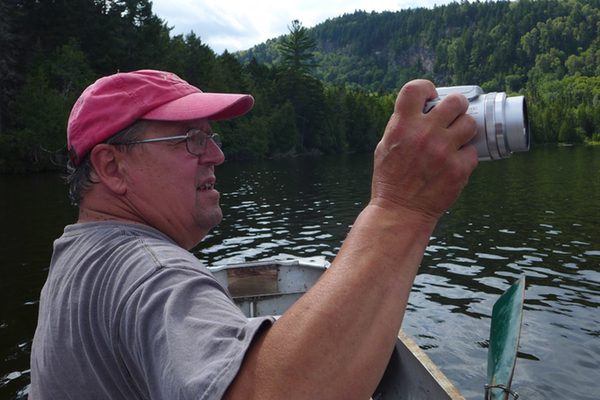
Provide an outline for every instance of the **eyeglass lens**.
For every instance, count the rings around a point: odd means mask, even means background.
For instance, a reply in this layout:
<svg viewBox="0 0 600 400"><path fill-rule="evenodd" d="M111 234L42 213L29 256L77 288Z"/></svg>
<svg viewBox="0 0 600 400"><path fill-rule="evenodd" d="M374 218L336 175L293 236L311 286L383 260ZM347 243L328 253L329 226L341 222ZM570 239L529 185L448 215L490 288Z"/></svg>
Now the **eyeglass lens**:
<svg viewBox="0 0 600 400"><path fill-rule="evenodd" d="M213 140L217 146L221 147L221 141L219 135L215 133L207 133L200 130L194 130L188 133L187 146L189 152L195 155L201 155L205 152L209 138Z"/></svg>

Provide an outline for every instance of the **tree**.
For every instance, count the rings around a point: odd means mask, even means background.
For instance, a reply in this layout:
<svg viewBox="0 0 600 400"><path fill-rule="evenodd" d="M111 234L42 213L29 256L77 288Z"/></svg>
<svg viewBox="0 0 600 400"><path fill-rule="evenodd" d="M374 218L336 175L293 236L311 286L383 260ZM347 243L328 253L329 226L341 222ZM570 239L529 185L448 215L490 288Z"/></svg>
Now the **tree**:
<svg viewBox="0 0 600 400"><path fill-rule="evenodd" d="M15 0L0 0L0 136L5 128L5 116L7 113L10 101L14 97L19 78L19 73L17 69L18 59L19 37L16 33L17 17L17 9Z"/></svg>
<svg viewBox="0 0 600 400"><path fill-rule="evenodd" d="M317 65L314 62L314 50L316 46L315 40L310 37L306 28L304 28L299 20L293 20L290 28L288 25L289 33L278 46L281 58L281 65L290 70L300 74L309 74L311 70Z"/></svg>
<svg viewBox="0 0 600 400"><path fill-rule="evenodd" d="M60 47L47 59L36 65L26 74L24 86L16 97L12 109L13 119L13 127L10 133L12 140L19 144L20 149L23 153L24 161L37 163L46 159L45 155L50 154L51 160L66 154L64 150L66 143L66 130L68 115L75 101L84 88L93 80L94 75L88 64L87 59L74 40L69 43Z"/></svg>
<svg viewBox="0 0 600 400"><path fill-rule="evenodd" d="M216 63L217 67L215 70L215 74L214 78L215 82L212 90L216 91L233 92L247 92L247 86L245 77L243 75L243 69L241 63L232 54L225 50L221 55L216 58Z"/></svg>
<svg viewBox="0 0 600 400"><path fill-rule="evenodd" d="M273 110L269 120L270 123L269 130L271 134L271 146L269 150L271 154L275 155L284 154L293 154L298 150L300 142L299 133L295 123L295 114L294 109L290 101L286 101L281 107Z"/></svg>
<svg viewBox="0 0 600 400"><path fill-rule="evenodd" d="M282 104L289 100L293 106L296 119L296 125L300 133L301 140L300 149L318 149L321 145L319 132L322 130L325 105L324 92L322 83L310 75L310 69L315 67L313 50L316 44L314 40L308 36L307 31L298 20L294 20L289 28L290 33L285 37L278 47L281 63L278 67L277 72L278 103Z"/></svg>
<svg viewBox="0 0 600 400"><path fill-rule="evenodd" d="M205 91L210 91L213 83L214 69L216 65L216 56L210 47L201 41L201 38L192 31L185 36L185 51L183 61L183 69L181 77L189 82Z"/></svg>

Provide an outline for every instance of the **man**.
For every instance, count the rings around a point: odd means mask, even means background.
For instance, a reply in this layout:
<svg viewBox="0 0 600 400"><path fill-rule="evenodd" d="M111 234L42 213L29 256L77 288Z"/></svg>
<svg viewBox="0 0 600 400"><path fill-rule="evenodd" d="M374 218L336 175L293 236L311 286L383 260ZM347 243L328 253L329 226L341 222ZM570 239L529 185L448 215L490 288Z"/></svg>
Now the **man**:
<svg viewBox="0 0 600 400"><path fill-rule="evenodd" d="M146 70L104 77L85 90L71 112L67 136L75 172L71 175L71 197L79 202L79 218L55 243L48 280L42 292L39 319L32 350L32 399L102 398L107 399L368 399L384 373L403 317L411 287L426 246L439 217L456 200L477 163L476 149L467 144L475 134L475 121L465 114L469 102L461 95L450 95L426 115L423 111L424 102L437 96L434 86L428 81L412 81L401 89L383 138L376 148L371 200L357 219L332 265L320 281L276 322L269 318L246 320L226 292L189 251L222 219L218 192L214 189L215 169L225 158L214 140L209 121L237 117L249 111L254 101L249 95L203 93L170 73Z"/></svg>

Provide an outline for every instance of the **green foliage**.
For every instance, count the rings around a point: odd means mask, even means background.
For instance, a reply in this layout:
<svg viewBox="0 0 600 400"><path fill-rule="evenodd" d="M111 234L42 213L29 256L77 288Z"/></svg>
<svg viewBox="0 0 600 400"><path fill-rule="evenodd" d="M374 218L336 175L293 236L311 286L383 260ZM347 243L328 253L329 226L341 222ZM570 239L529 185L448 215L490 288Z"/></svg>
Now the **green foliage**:
<svg viewBox="0 0 600 400"><path fill-rule="evenodd" d="M172 43L166 55L162 57L164 66L158 67L173 72L179 76L184 77L190 83L207 91L212 90L211 85L216 83L213 79L217 72L216 55L206 44L202 43L200 38L192 32L184 37L180 35L174 37L171 42Z"/></svg>
<svg viewBox="0 0 600 400"><path fill-rule="evenodd" d="M392 111L396 91L406 82L415 78L427 78L439 85L478 84L486 91L504 91L527 96L533 142L596 142L600 141L600 0L529 0L482 2L462 1L429 9L419 8L395 12L369 13L361 11L333 18L307 30L297 19L291 22L289 34L273 39L241 53L218 55L194 33L170 37L170 28L152 12L151 0L1 0L0 5L0 171L22 171L48 169L64 155L65 135L66 121L73 102L83 88L102 75L145 68L170 70L205 91L240 92L252 93L257 103L247 117L215 124L224 137L224 149L229 159L252 159L309 153L372 152Z"/></svg>
<svg viewBox="0 0 600 400"><path fill-rule="evenodd" d="M252 115L227 124L229 128L223 135L223 149L228 159L249 160L263 157L267 154L269 143L269 122L265 116Z"/></svg>
<svg viewBox="0 0 600 400"><path fill-rule="evenodd" d="M281 107L272 110L269 125L269 131L271 135L269 153L277 156L286 154L291 155L295 154L300 148L301 142L300 133L296 125L296 117L294 107L288 99Z"/></svg>
<svg viewBox="0 0 600 400"><path fill-rule="evenodd" d="M328 20L307 31L316 40L315 61L318 65L314 74L325 83L363 89L378 93L392 93L409 80L416 78L429 78L439 86L469 84L477 84L487 91L502 91L525 94L528 98L534 142L589 141L600 129L594 114L598 112L595 103L579 103L571 97L557 97L552 90L569 90L573 85L572 78L580 76L591 78L600 75L600 2L596 0L521 0L519 1L471 2L463 1L429 9L419 8L395 12L369 13L361 11ZM277 63L272 51L284 37L260 45L238 55L243 62L250 55L260 62ZM580 79L578 89L589 102L597 90L597 80ZM359 141L352 141L353 146L362 147ZM349 138L354 135L347 132Z"/></svg>
<svg viewBox="0 0 600 400"><path fill-rule="evenodd" d="M277 45L280 55L281 64L284 68L297 74L308 74L311 68L315 68L314 60L314 56L313 52L316 46L315 40L308 36L306 27L305 29L299 20L293 20L292 24L289 28L290 33Z"/></svg>
<svg viewBox="0 0 600 400"><path fill-rule="evenodd" d="M594 136L600 132L600 77L596 76L591 77L580 75L575 76L568 76L561 79L555 79L539 80L534 87L529 87L529 100L530 114L537 116L532 121L532 130L536 133L535 137L538 142L549 142L556 141L572 143L587 141L592 141Z"/></svg>
<svg viewBox="0 0 600 400"><path fill-rule="evenodd" d="M28 165L30 169L43 169L48 161L52 161L59 157L66 144L65 130L69 113L78 96L92 79L94 75L88 64L85 56L81 51L74 40L57 49L48 59L44 59L35 65L26 75L24 84L14 101L11 108L12 120L12 127L4 136L5 142L10 141L14 142L17 146L21 155L20 160L22 164ZM28 169L22 166L15 169Z"/></svg>
<svg viewBox="0 0 600 400"><path fill-rule="evenodd" d="M5 129L5 120L8 113L8 107L14 96L17 88L19 79L21 78L18 67L19 61L19 48L21 44L22 37L18 33L18 27L20 24L20 15L16 6L16 0L1 0L0 3L0 136Z"/></svg>

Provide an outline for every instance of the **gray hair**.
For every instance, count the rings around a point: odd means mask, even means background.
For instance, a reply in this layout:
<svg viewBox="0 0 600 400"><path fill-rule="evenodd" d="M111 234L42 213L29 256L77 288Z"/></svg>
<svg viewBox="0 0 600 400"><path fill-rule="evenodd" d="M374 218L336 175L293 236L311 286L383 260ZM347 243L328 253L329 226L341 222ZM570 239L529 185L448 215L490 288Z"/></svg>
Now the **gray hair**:
<svg viewBox="0 0 600 400"><path fill-rule="evenodd" d="M81 162L79 166L75 166L70 159L67 163L67 173L64 178L69 187L68 195L72 205L78 206L86 193L92 185L98 183L92 179L91 175L94 170L94 166L92 164L88 153ZM150 121L144 120L138 120L133 124L112 136L102 143L109 144L139 140ZM121 145L116 145L123 151L128 151L130 146L126 144Z"/></svg>

